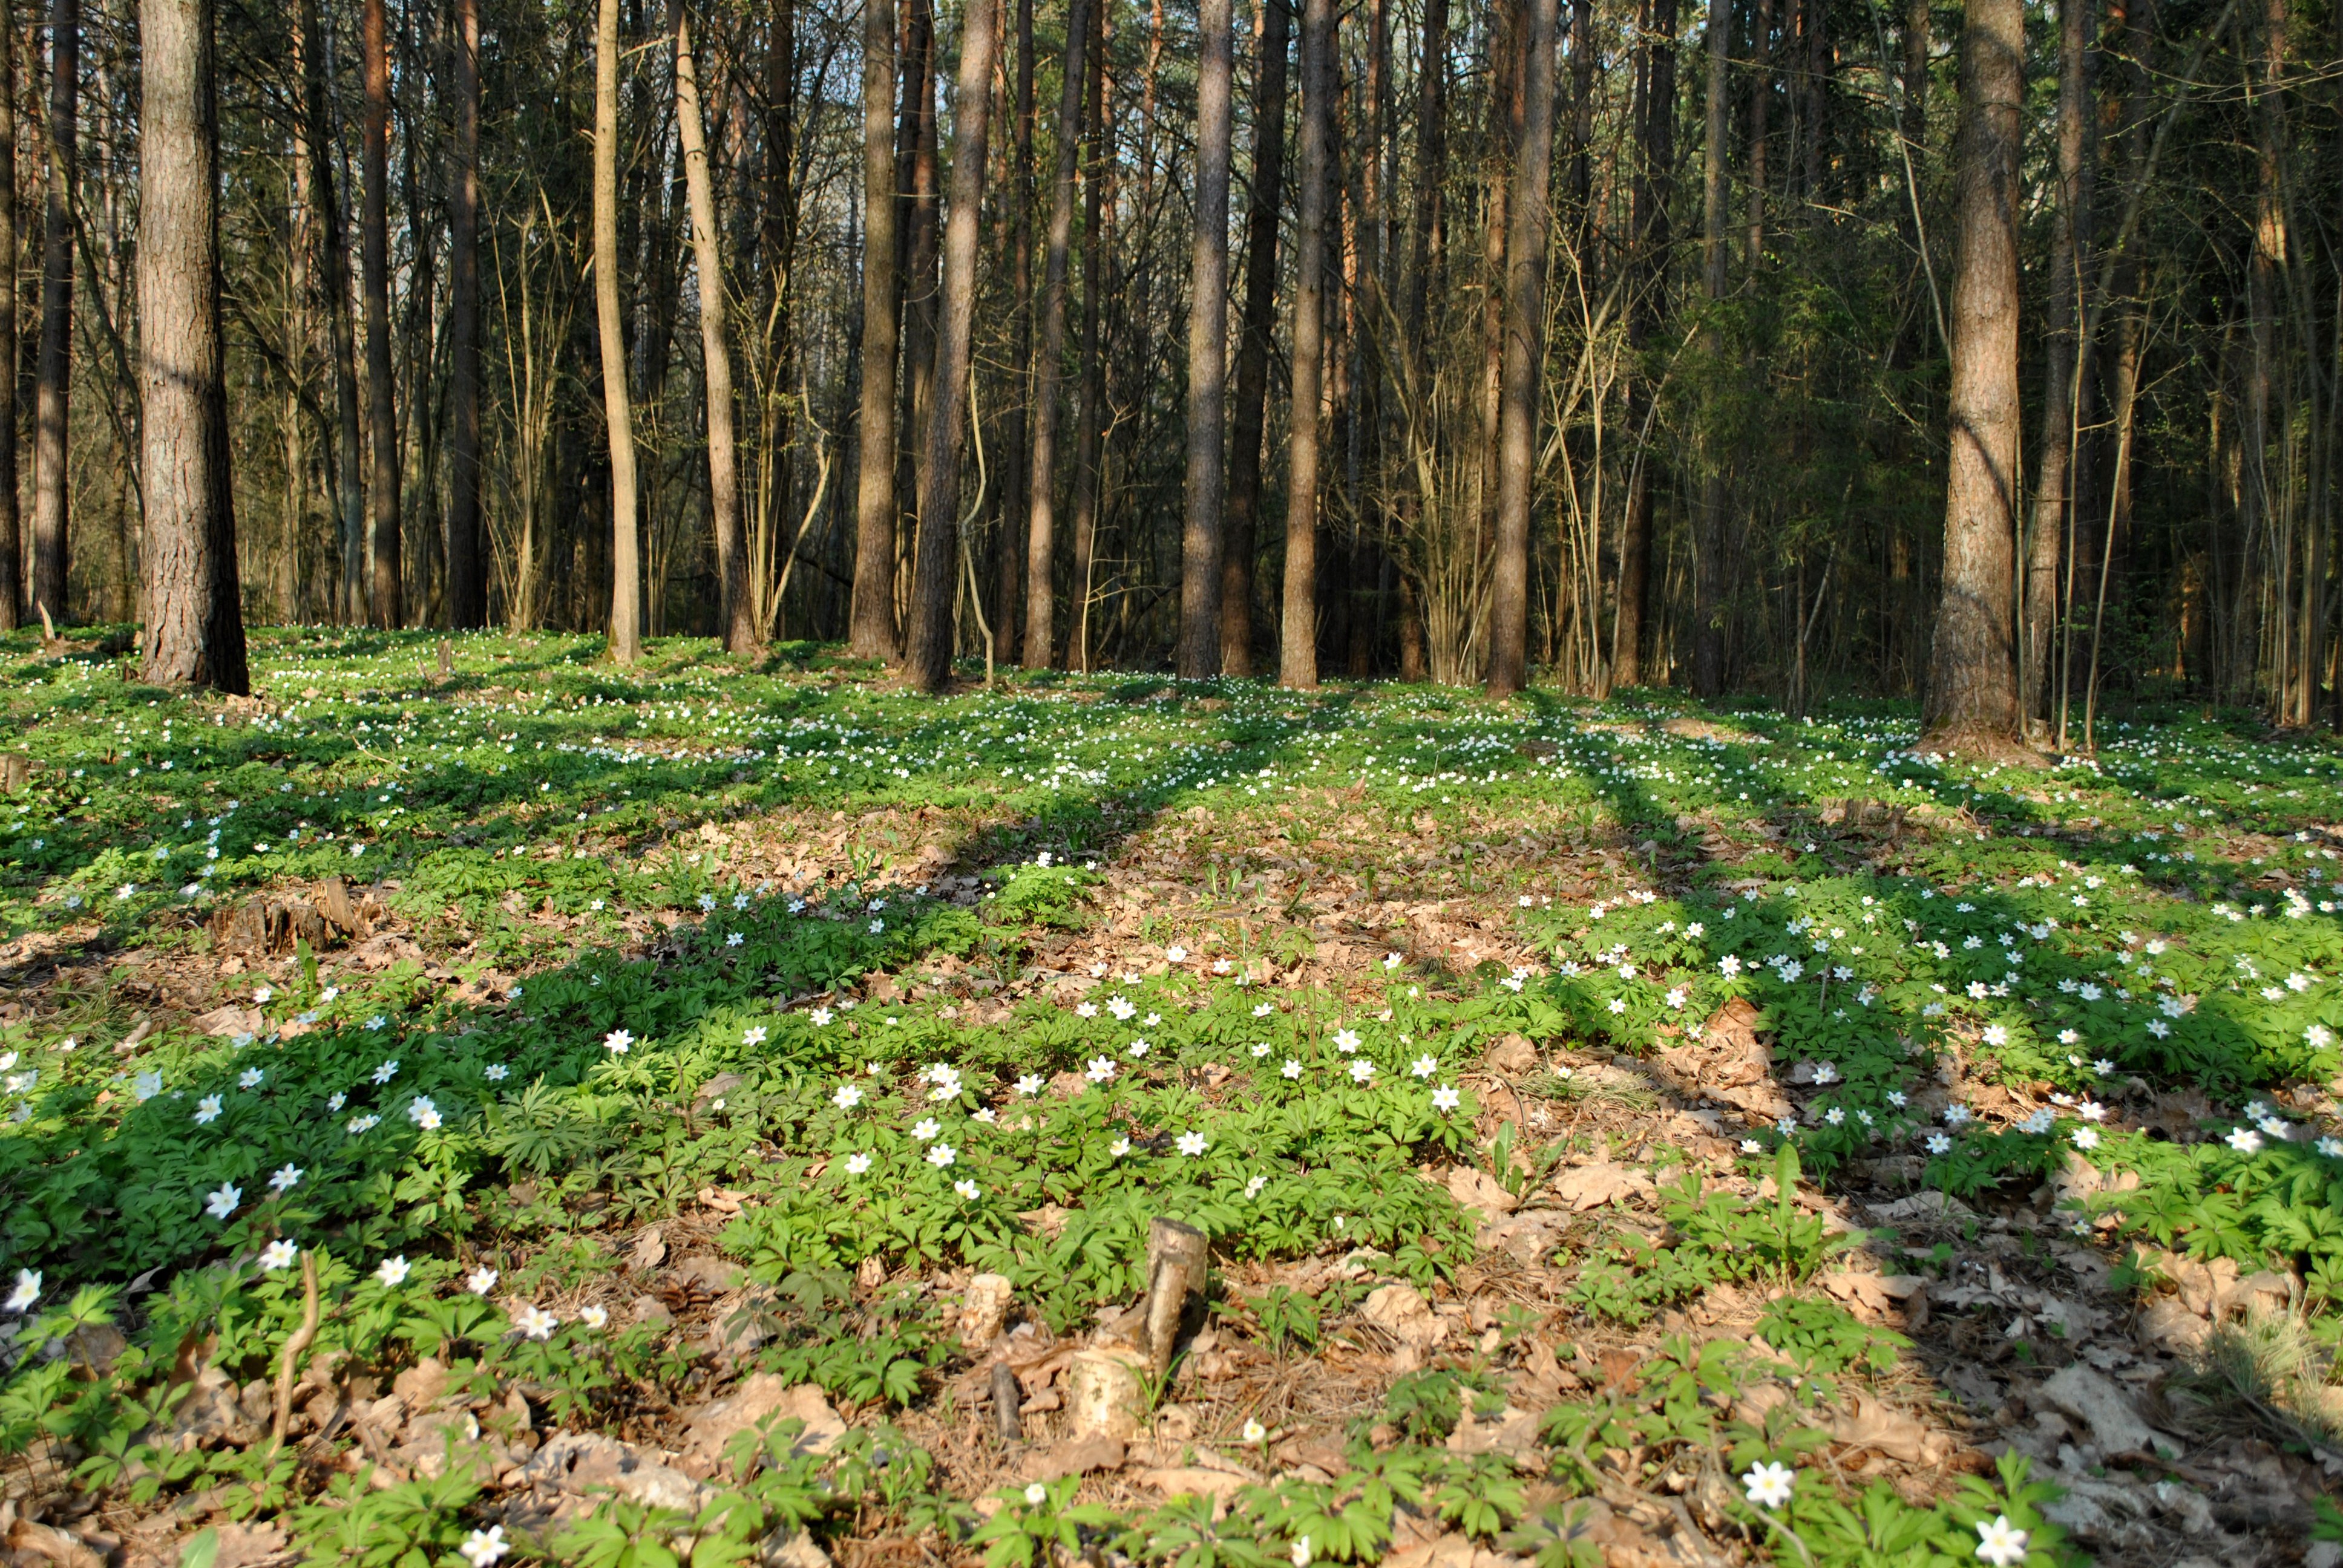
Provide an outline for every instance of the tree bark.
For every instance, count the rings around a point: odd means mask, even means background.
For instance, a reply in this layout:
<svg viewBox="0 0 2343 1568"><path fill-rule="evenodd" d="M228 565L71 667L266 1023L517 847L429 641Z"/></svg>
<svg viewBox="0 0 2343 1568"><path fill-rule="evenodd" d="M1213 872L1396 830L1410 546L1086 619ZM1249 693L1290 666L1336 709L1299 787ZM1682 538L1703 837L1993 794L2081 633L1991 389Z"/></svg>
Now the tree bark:
<svg viewBox="0 0 2343 1568"><path fill-rule="evenodd" d="M453 176L449 196L449 508L447 515L447 621L455 628L478 628L487 625L487 577L480 515L480 328L478 286L479 156L479 0L455 0Z"/></svg>
<svg viewBox="0 0 2343 1568"><path fill-rule="evenodd" d="M399 428L396 417L387 245L389 78L385 0L364 0L362 14L362 66L365 105L363 131L364 195L361 237L370 456L371 571L368 601L370 624L393 629L404 625L400 526L401 477Z"/></svg>
<svg viewBox="0 0 2343 1568"><path fill-rule="evenodd" d="M1112 128L1105 120L1108 5L1093 4L1089 10L1091 32L1088 51L1087 165L1083 197L1083 317L1080 347L1071 512L1073 536L1066 665L1081 672L1091 669L1091 644L1088 614L1093 584L1096 527L1102 501L1105 475L1103 345L1108 304L1107 276L1114 208L1108 196L1115 173Z"/></svg>
<svg viewBox="0 0 2343 1568"><path fill-rule="evenodd" d="M1523 115L1514 162L1506 254L1506 318L1499 439L1499 493L1491 616L1491 648L1486 689L1493 698L1509 697L1526 684L1530 517L1544 343L1544 295L1550 222L1548 206L1554 119L1557 0L1528 0L1523 59Z"/></svg>
<svg viewBox="0 0 2343 1568"><path fill-rule="evenodd" d="M739 489L728 306L697 75L687 12L677 5L675 73L676 108L685 173L699 294L708 440L710 509L719 573L719 627L727 652L756 656L762 648L750 590Z"/></svg>
<svg viewBox="0 0 2343 1568"><path fill-rule="evenodd" d="M18 628L23 599L22 548L19 511L17 448L18 377L17 195L15 8L10 0L0 0L0 257L6 258L6 286L0 288L0 633Z"/></svg>
<svg viewBox="0 0 2343 1568"><path fill-rule="evenodd" d="M1704 698L1718 695L1724 685L1725 548L1729 501L1719 411L1712 397L1702 433L1699 454L1703 491L1694 541L1692 685L1695 694ZM1704 156L1703 249L1704 278L1708 312L1701 332L1702 349L1713 375L1722 375L1724 337L1717 317L1726 289L1729 256L1725 233L1727 195L1727 70L1731 17L1730 0L1709 0L1707 25L1707 75Z"/></svg>
<svg viewBox="0 0 2343 1568"><path fill-rule="evenodd" d="M2060 596L2058 578L2065 534L2076 518L2070 509L2070 489L2076 477L2074 437L2084 422L2079 399L2089 384L2088 366L2077 360L2090 351L2083 337L2083 280L2090 265L2092 166L2096 160L2090 125L2094 102L2090 60L2094 48L2091 0L2060 0L2059 75L2056 128L2057 171L2056 198L2053 206L2042 407L2024 595L2022 717L2030 719L2046 712Z"/></svg>
<svg viewBox="0 0 2343 1568"><path fill-rule="evenodd" d="M1022 652L1020 628L1030 486L1027 479L1034 381L1034 307L1032 269L1036 194L1034 163L1035 122L1033 0L1018 0L1012 170L1014 220L1011 263L1014 317L1011 362L1013 390L1003 425L993 638L1003 659L1019 659Z"/></svg>
<svg viewBox="0 0 2343 1568"><path fill-rule="evenodd" d="M1247 217L1248 232L1244 307L1235 375L1221 588L1221 666L1225 674L1242 677L1252 674L1252 598L1262 472L1262 450L1274 325L1278 246L1284 170L1285 128L1292 10L1288 0L1262 0L1260 53L1254 98L1254 146ZM1444 20L1447 0L1428 0Z"/></svg>
<svg viewBox="0 0 2343 1568"><path fill-rule="evenodd" d="M1674 148L1676 0L1649 0L1634 118L1640 156L1631 198L1631 264L1637 273L1628 311L1629 367L1623 406L1627 440L1642 443L1649 420L1653 396L1642 361L1663 318L1671 229ZM1614 628L1613 684L1635 687L1646 679L1643 656L1652 555L1652 452L1633 448L1623 511L1618 594Z"/></svg>
<svg viewBox="0 0 2343 1568"><path fill-rule="evenodd" d="M1292 331L1286 537L1279 684L1289 688L1313 689L1317 684L1316 539L1320 505L1321 419L1324 347L1324 287L1330 148L1334 91L1334 13L1332 0L1303 0L1301 57L1302 115L1300 131L1295 306Z"/></svg>
<svg viewBox="0 0 2343 1568"><path fill-rule="evenodd" d="M1773 88L1772 38L1774 9L1772 0L1757 0L1752 21L1751 50L1753 67L1750 89L1750 136L1747 157L1749 192L1747 228L1745 265L1752 276L1762 269L1765 229L1768 168L1769 116Z"/></svg>
<svg viewBox="0 0 2343 1568"><path fill-rule="evenodd" d="M1051 211L1046 238L1039 342L1035 360L1031 453L1028 467L1026 594L1023 663L1033 669L1051 667L1053 649L1054 487L1069 293L1069 262L1075 187L1086 104L1087 51L1091 28L1088 0L1069 0Z"/></svg>
<svg viewBox="0 0 2343 1568"><path fill-rule="evenodd" d="M53 0L51 17L51 69L40 340L36 385L31 594L35 608L45 607L56 621L68 621L69 532L68 425L75 274L75 186L77 179L77 95L80 30L79 0Z"/></svg>
<svg viewBox="0 0 2343 1568"><path fill-rule="evenodd" d="M334 611L344 625L357 625L365 618L365 492L355 337L351 311L347 228L337 186L332 123L327 86L328 49L320 20L318 0L302 0L301 17L305 138L318 221L319 283L327 330L335 421L329 481L334 490L340 570Z"/></svg>
<svg viewBox="0 0 2343 1568"><path fill-rule="evenodd" d="M970 0L962 17L961 46L954 103L956 133L950 177L950 208L942 246L941 306L920 505L920 522L911 633L904 673L908 685L938 694L949 685L954 645L953 603L960 573L958 498L962 425L965 417L981 205L986 172L990 88L997 50L1000 0Z"/></svg>
<svg viewBox="0 0 2343 1568"><path fill-rule="evenodd" d="M1187 496L1182 541L1178 675L1201 679L1215 673L1219 666L1222 530L1224 493L1224 424L1228 286L1227 226L1232 128L1232 44L1229 0L1200 0L1199 37L1197 186L1192 272L1187 424Z"/></svg>
<svg viewBox="0 0 2343 1568"><path fill-rule="evenodd" d="M1957 212L1957 271L1951 299L1948 478L1941 595L1923 709L1924 739L1931 745L2006 746L2016 738L2019 715L2016 678L2012 588L2019 420L2017 208L2023 80L2024 16L2020 0L1970 0L1965 19Z"/></svg>
<svg viewBox="0 0 2343 1568"><path fill-rule="evenodd" d="M895 420L899 327L896 298L897 167L894 150L896 23L894 0L864 0L863 128L864 231L861 321L856 553L852 575L849 651L856 658L891 660L897 657L894 598L897 527Z"/></svg>
<svg viewBox="0 0 2343 1568"><path fill-rule="evenodd" d="M612 541L609 650L613 662L628 666L639 660L641 632L637 461L631 425L628 357L620 304L618 192L618 73L622 65L618 0L599 0L597 38L593 198L593 263L601 377L610 465Z"/></svg>
<svg viewBox="0 0 2343 1568"><path fill-rule="evenodd" d="M241 694L249 687L240 611L220 306L213 0L140 0L140 199L137 260L143 422L141 472L146 523L142 564L146 610L142 642L142 678L150 684L202 686Z"/></svg>
<svg viewBox="0 0 2343 1568"><path fill-rule="evenodd" d="M901 148L908 175L902 204L900 286L902 341L902 418L898 484L912 503L913 549L919 520L917 509L927 452L924 437L933 393L940 294L940 176L936 100L939 77L934 0L910 0L902 74L904 100Z"/></svg>

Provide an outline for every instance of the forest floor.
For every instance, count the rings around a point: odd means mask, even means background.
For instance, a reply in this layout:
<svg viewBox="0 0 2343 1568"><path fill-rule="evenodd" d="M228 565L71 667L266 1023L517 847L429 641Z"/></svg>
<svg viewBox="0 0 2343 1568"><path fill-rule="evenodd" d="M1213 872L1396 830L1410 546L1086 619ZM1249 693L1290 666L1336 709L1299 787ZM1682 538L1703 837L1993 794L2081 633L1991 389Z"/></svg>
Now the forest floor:
<svg viewBox="0 0 2343 1568"><path fill-rule="evenodd" d="M0 1289L9 1286L0 1425L0 1545L20 1563L763 1564L1372 1563L1444 1568L2073 1563L2332 1568L2343 1558L2343 747L2230 717L2141 712L2103 726L2097 755L1984 762L1918 754L1907 706L1852 703L1805 719L1636 693L1598 705L1537 690L1503 706L1440 689L1041 675L924 700L811 648L749 667L679 639L619 671L591 639L258 631L251 699L148 690L104 644L0 642Z"/></svg>

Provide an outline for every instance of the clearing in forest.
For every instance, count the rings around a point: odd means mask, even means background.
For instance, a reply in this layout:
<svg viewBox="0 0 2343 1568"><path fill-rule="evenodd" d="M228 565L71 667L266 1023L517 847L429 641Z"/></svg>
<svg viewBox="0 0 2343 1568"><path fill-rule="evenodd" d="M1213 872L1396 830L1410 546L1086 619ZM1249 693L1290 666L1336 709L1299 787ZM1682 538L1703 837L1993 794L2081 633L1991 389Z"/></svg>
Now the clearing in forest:
<svg viewBox="0 0 2343 1568"><path fill-rule="evenodd" d="M256 632L252 700L152 691L100 653L7 651L0 853L0 1288L6 1288L5 1544L58 1564L953 1563L1506 1564L2337 1563L2343 1471L2343 1123L2338 1120L2343 754L2323 739L2152 714L2107 725L2097 758L1994 763L1916 753L1913 714L1878 704L1813 717L1621 700L1041 675L931 701L808 648L751 668L678 641L618 671L588 638L466 637L443 671L422 634Z"/></svg>

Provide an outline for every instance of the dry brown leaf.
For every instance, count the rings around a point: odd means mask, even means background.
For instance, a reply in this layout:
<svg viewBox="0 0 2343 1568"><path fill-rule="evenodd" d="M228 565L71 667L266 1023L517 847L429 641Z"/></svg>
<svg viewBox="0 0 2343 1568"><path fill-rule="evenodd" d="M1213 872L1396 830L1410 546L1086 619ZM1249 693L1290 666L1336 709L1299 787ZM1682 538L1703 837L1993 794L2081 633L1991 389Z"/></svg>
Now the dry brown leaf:
<svg viewBox="0 0 2343 1568"><path fill-rule="evenodd" d="M1655 1190L1648 1174L1641 1170L1611 1163L1597 1163L1566 1170L1554 1182L1554 1191L1574 1211L1583 1212L1618 1199L1652 1195Z"/></svg>

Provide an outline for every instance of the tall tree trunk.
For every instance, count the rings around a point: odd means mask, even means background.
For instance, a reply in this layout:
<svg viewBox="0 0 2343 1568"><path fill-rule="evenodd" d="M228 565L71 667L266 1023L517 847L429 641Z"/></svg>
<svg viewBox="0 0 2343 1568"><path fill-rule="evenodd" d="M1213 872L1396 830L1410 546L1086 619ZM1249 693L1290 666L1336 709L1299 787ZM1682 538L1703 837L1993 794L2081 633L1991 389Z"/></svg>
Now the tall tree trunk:
<svg viewBox="0 0 2343 1568"><path fill-rule="evenodd" d="M619 26L619 0L600 0L598 17L593 176L593 260L598 344L611 477L611 588L608 640L611 658L622 666L639 659L641 629L637 460L631 425L628 355L620 300L618 196L618 75L622 62Z"/></svg>
<svg viewBox="0 0 2343 1568"><path fill-rule="evenodd" d="M852 575L849 651L856 658L892 660L897 655L894 602L898 513L896 495L896 396L899 332L896 296L896 256L898 235L897 165L894 150L896 22L894 0L864 0L863 53L863 237L856 553Z"/></svg>
<svg viewBox="0 0 2343 1568"><path fill-rule="evenodd" d="M687 13L679 3L676 19L675 93L698 282L708 436L710 510L719 573L719 625L724 647L729 653L753 655L760 651L760 638L750 589L739 488L729 320L729 296L725 286L696 69Z"/></svg>
<svg viewBox="0 0 2343 1568"><path fill-rule="evenodd" d="M1262 440L1274 324L1278 245L1284 169L1285 121L1292 10L1288 0L1262 0L1260 52L1254 97L1254 145L1249 196L1245 296L1235 376L1221 597L1221 665L1224 674L1252 675L1253 580L1262 477ZM1444 20L1446 0L1428 0Z"/></svg>
<svg viewBox="0 0 2343 1568"><path fill-rule="evenodd" d="M1197 179L1192 276L1187 422L1187 495L1182 538L1178 674L1186 678L1205 678L1218 670L1224 477L1224 426L1228 276L1227 226L1232 126L1232 44L1229 0L1200 0L1199 39Z"/></svg>
<svg viewBox="0 0 2343 1568"><path fill-rule="evenodd" d="M1028 469L1026 593L1023 663L1031 668L1049 668L1053 650L1054 493L1069 290L1069 256L1089 69L1086 55L1091 29L1088 0L1069 0L1050 217L1046 238L1039 342L1035 358L1031 453Z"/></svg>
<svg viewBox="0 0 2343 1568"><path fill-rule="evenodd" d="M1115 172L1112 129L1105 116L1109 5L1101 2L1090 7L1091 32L1088 53L1087 170L1084 192L1083 311L1075 410L1076 435L1071 506L1073 536L1071 609L1067 640L1067 665L1083 672L1091 668L1089 610L1092 592L1096 533L1105 479L1103 352L1113 206L1108 196Z"/></svg>
<svg viewBox="0 0 2343 1568"><path fill-rule="evenodd" d="M1523 57L1523 110L1509 205L1506 256L1506 319L1501 410L1499 488L1487 690L1491 697L1508 697L1526 684L1529 571L1529 528L1544 345L1544 295L1549 233L1549 195L1554 117L1557 0L1528 0Z"/></svg>
<svg viewBox="0 0 2343 1568"><path fill-rule="evenodd" d="M1924 734L1933 745L2005 745L2016 737L2020 717L2016 682L2012 589L2019 427L2017 208L2023 87L2024 15L2020 0L1970 0L1965 17L1957 216L1957 271L1951 299L1948 477L1942 586L1923 710Z"/></svg>
<svg viewBox="0 0 2343 1568"><path fill-rule="evenodd" d="M920 505L920 524L911 631L905 669L906 683L932 694L949 685L954 645L953 603L960 574L958 499L962 424L965 417L981 202L985 180L991 80L997 50L1000 0L970 0L962 17L960 55L954 103L955 131L949 217L942 246L941 310Z"/></svg>
<svg viewBox="0 0 2343 1568"><path fill-rule="evenodd" d="M333 609L343 625L357 625L365 618L365 493L355 334L352 322L347 229L337 186L328 84L329 49L320 20L318 0L302 0L301 25L305 135L318 222L319 284L327 331L335 424L329 485L334 492L340 572Z"/></svg>
<svg viewBox="0 0 2343 1568"><path fill-rule="evenodd" d="M2040 436L2026 558L2021 651L2021 718L2029 720L2046 712L2059 603L2059 567L2065 533L2071 525L2070 489L2076 474L2074 441L2082 422L2078 400L2088 383L2088 369L2077 357L2089 352L2083 333L2082 280L2092 262L2087 253L2095 150L2090 145L2093 95L2090 60L2094 48L2090 0L2059 0L2060 43L2056 125L2057 191L2054 206Z"/></svg>
<svg viewBox="0 0 2343 1568"><path fill-rule="evenodd" d="M2287 15L2286 0L2260 0L2253 85L2257 163L2255 222L2247 267L2247 354L2239 443L2241 462L2238 510L2241 533L2236 600L2241 629L2258 614L2262 560L2283 554L2278 492L2283 485L2283 454L2272 463L2271 440L2287 420L2272 417L2278 375L2277 312L2281 271L2287 264L2288 243L2283 195L2284 155L2277 100L2282 90ZM2231 672L2235 694L2243 698L2255 667L2258 638L2242 630ZM2286 638L2278 636L2278 672L2284 672ZM2285 605L2272 605L2281 628L2286 625Z"/></svg>
<svg viewBox="0 0 2343 1568"><path fill-rule="evenodd" d="M1292 331L1286 537L1279 683L1288 688L1312 689L1317 685L1317 534L1320 506L1321 415L1325 331L1324 307L1330 151L1335 77L1333 0L1303 0L1301 58L1302 95L1294 318Z"/></svg>
<svg viewBox="0 0 2343 1568"><path fill-rule="evenodd" d="M1633 119L1639 144L1637 170L1632 194L1631 246L1635 278L1628 310L1629 367L1624 402L1625 437L1633 445L1644 441L1654 396L1643 359L1662 320L1671 239L1670 210L1673 198L1677 0L1648 0ZM1631 445L1630 469L1623 510L1618 595L1614 630L1613 681L1615 686L1640 686L1646 678L1642 651L1650 588L1654 453Z"/></svg>
<svg viewBox="0 0 2343 1568"><path fill-rule="evenodd" d="M1034 308L1032 268L1036 193L1034 162L1035 122L1033 0L1017 0L1017 45L1012 161L1014 229L1011 262L1014 318L1011 365L1013 390L1003 425L1001 480L999 488L999 532L993 636L1002 658L1017 659L1021 654L1020 626L1029 488L1027 477L1034 381Z"/></svg>
<svg viewBox="0 0 2343 1568"><path fill-rule="evenodd" d="M141 0L140 196L137 262L143 424L141 470L146 527L142 562L146 610L142 642L142 679L156 685L197 685L241 694L249 687L240 608L225 381L217 211L217 150L213 0Z"/></svg>
<svg viewBox="0 0 2343 1568"><path fill-rule="evenodd" d="M31 593L34 603L60 621L71 618L68 602L69 538L68 405L71 371L75 265L75 186L77 177L77 95L80 28L79 0L53 0L51 17L51 64L41 322L36 391Z"/></svg>
<svg viewBox="0 0 2343 1568"><path fill-rule="evenodd" d="M900 249L904 266L900 285L903 353L902 428L898 485L917 507L927 450L924 438L933 391L940 292L940 176L936 100L939 77L934 0L910 0L903 65L905 150L908 154ZM910 519L915 531L920 519L914 508Z"/></svg>
<svg viewBox="0 0 2343 1568"><path fill-rule="evenodd" d="M0 257L6 258L5 287L0 287L0 633L17 628L23 599L22 546L19 513L17 447L18 377L17 194L15 7L11 0L0 0Z"/></svg>
<svg viewBox="0 0 2343 1568"><path fill-rule="evenodd" d="M480 336L478 266L479 160L479 0L455 0L453 176L449 196L449 508L447 517L447 620L454 628L476 628L487 625L487 568L481 527L480 417Z"/></svg>
<svg viewBox="0 0 2343 1568"><path fill-rule="evenodd" d="M1698 515L1694 566L1692 687L1697 696L1713 698L1723 689L1725 669L1725 559L1729 501L1720 409L1712 395L1699 447L1703 495ZM1718 316L1726 289L1729 257L1725 232L1727 198L1727 72L1731 19L1730 0L1710 0L1707 25L1707 74L1704 156L1703 249L1704 281L1708 310L1700 338L1712 375L1723 374L1724 340Z"/></svg>
<svg viewBox="0 0 2343 1568"><path fill-rule="evenodd" d="M1773 92L1772 42L1774 0L1757 0L1751 22L1751 49L1753 66L1750 87L1750 137L1748 150L1749 204L1745 266L1753 276L1762 269L1765 229L1769 140L1769 114Z"/></svg>
<svg viewBox="0 0 2343 1568"><path fill-rule="evenodd" d="M386 0L364 0L362 35L364 92L364 208L362 221L362 259L371 457L369 493L372 535L369 620L376 627L396 628L405 625L400 528L401 475L399 429L396 416L387 246L389 72L386 28Z"/></svg>

